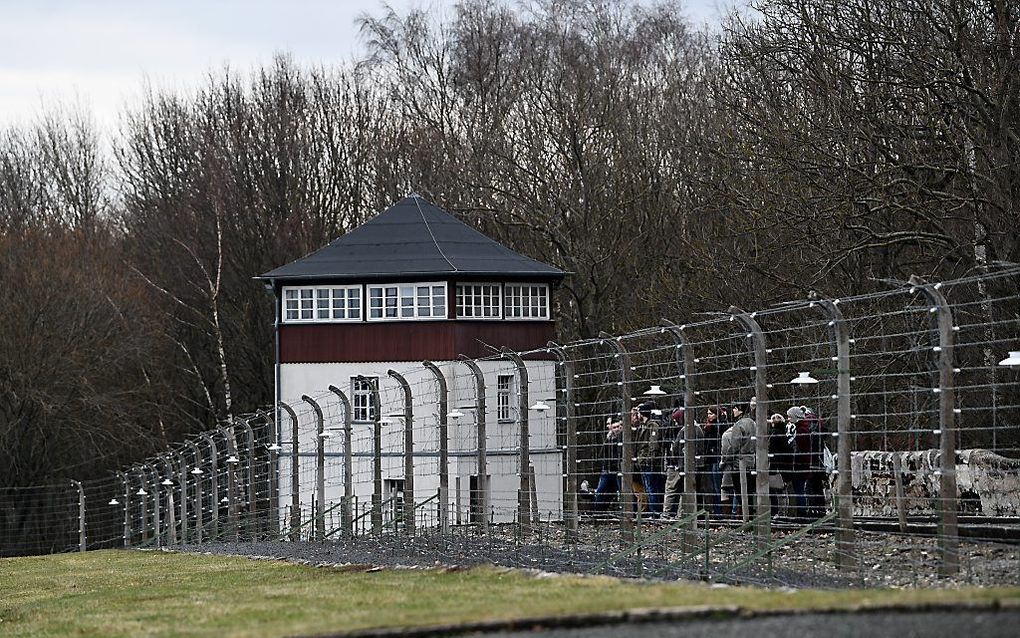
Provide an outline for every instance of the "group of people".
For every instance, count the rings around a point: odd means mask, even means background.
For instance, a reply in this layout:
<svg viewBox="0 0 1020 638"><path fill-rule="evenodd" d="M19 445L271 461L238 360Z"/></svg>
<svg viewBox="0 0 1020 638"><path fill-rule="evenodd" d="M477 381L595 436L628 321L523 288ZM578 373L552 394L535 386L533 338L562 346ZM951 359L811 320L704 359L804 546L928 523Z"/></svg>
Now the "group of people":
<svg viewBox="0 0 1020 638"><path fill-rule="evenodd" d="M756 475L756 405L753 398L750 402L708 407L702 422L693 422L691 441L698 507L723 517L755 513ZM817 518L825 514L824 488L827 478L824 462L825 431L818 415L806 406L792 406L783 414L770 415L768 439L770 514ZM632 408L629 416L633 447L633 491L637 498L639 512L644 516L668 518L676 517L684 484L684 457L687 443L684 406L677 404L667 415L650 400ZM592 507L597 512L606 511L619 492L621 485L623 422L610 419L606 421L606 432L597 454L600 473L592 498Z"/></svg>

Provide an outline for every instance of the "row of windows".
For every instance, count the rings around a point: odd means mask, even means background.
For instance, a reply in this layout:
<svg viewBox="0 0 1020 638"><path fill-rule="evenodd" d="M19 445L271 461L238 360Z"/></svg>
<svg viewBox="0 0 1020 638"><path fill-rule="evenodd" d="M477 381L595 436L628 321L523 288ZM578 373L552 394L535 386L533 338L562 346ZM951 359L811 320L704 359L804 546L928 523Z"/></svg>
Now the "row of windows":
<svg viewBox="0 0 1020 638"><path fill-rule="evenodd" d="M510 284L484 283L480 284L457 284L456 289L457 317L476 319L549 319L549 286L542 284ZM381 285L367 285L367 317L369 321L384 320L445 319L447 315L447 284L440 282ZM283 317L285 322L330 322L363 320L362 285L348 286L283 287Z"/></svg>
<svg viewBox="0 0 1020 638"><path fill-rule="evenodd" d="M353 420L363 422L373 421L375 416L372 400L372 382L378 382L376 377L360 379L356 377L351 379ZM511 404L515 379L515 375L498 375L497 380L497 421L509 421L513 419L516 412Z"/></svg>

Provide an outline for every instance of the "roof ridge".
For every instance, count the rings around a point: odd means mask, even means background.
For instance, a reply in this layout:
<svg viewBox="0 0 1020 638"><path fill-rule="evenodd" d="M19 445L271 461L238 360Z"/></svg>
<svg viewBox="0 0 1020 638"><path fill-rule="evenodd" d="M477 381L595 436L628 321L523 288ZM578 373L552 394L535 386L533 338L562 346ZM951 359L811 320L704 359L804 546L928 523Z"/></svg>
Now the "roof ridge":
<svg viewBox="0 0 1020 638"><path fill-rule="evenodd" d="M415 193L411 196L414 200L417 209L427 230L437 250L446 262L452 268L454 272L460 272L459 268L450 260L439 245L430 225L423 212L419 202L420 196Z"/></svg>

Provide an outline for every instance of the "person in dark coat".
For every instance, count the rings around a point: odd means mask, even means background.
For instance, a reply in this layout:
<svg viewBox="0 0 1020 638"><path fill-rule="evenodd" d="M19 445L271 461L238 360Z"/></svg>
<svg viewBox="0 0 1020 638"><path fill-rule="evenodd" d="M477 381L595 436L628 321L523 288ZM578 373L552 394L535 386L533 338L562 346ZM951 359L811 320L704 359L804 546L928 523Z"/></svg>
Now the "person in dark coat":
<svg viewBox="0 0 1020 638"><path fill-rule="evenodd" d="M717 516L723 513L720 501L720 491L722 478L720 468L720 454L721 438L729 426L729 421L725 416L725 410L721 410L718 406L708 408L703 428L704 436L704 465L705 469L707 498L705 499L706 507L711 509Z"/></svg>
<svg viewBox="0 0 1020 638"><path fill-rule="evenodd" d="M621 448L619 444L621 441L622 423L607 419L607 428L605 440L599 449L600 474L593 501L593 507L596 512L603 512L607 510L610 502L619 491L619 477L621 457Z"/></svg>
<svg viewBox="0 0 1020 638"><path fill-rule="evenodd" d="M635 456L635 470L640 476L648 501L648 513L654 517L661 515L663 491L665 480L662 470L662 458L659 438L662 424L652 416L656 408L654 402L646 401L637 408L636 414L632 414L632 421Z"/></svg>
<svg viewBox="0 0 1020 638"><path fill-rule="evenodd" d="M785 494L787 484L791 476L793 457L793 449L787 437L786 418L779 414L773 414L770 418L770 426L768 446L769 460L769 484L771 516L779 515L780 501L780 496Z"/></svg>

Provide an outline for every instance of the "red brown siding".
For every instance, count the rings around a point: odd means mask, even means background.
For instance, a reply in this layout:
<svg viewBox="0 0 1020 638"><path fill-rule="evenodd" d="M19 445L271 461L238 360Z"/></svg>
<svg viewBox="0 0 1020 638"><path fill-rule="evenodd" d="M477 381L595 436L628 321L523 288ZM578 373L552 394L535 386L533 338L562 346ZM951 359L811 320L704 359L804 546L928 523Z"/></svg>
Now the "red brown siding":
<svg viewBox="0 0 1020 638"><path fill-rule="evenodd" d="M551 321L510 322L506 321L438 321L376 322L341 324L280 325L280 343L281 363L373 362L388 361L455 360L461 353L470 357L484 357L494 353L483 344L520 351L543 347L555 337L555 324Z"/></svg>

